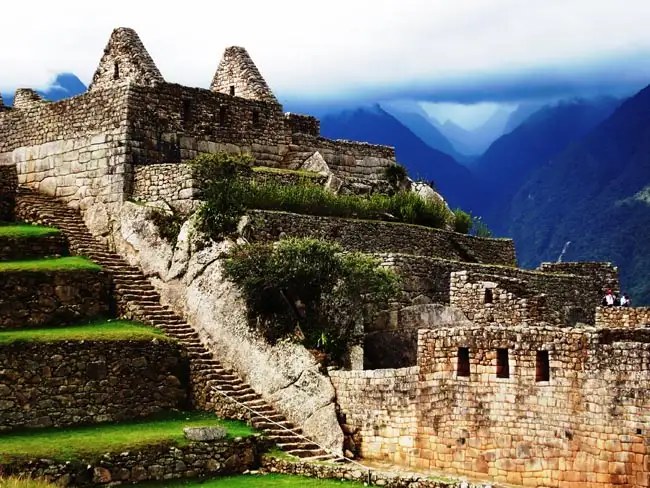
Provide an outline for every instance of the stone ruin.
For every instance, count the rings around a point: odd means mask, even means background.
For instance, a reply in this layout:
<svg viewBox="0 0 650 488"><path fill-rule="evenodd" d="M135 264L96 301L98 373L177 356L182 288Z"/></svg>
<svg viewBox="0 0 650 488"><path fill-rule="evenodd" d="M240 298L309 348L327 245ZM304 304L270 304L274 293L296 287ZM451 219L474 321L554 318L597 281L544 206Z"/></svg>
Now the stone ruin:
<svg viewBox="0 0 650 488"><path fill-rule="evenodd" d="M200 251L192 257L187 221L175 248L162 242L145 218L147 210L129 203L129 199L165 203L187 210L197 201L197 182L184 162L206 153L252 154L259 165L275 168L317 170L323 183L365 191L382 186L385 167L395 163L394 148L322 138L317 118L285 112L243 47L227 48L208 90L166 83L134 30L121 28L113 32L88 92L67 100L47 103L31 90L18 90L14 107L0 106L0 219L14 207L15 184L61 200L83 213L90 228L151 279L165 302L185 316L204 341L279 410L317 440L354 455L410 467L512 484L545 487L650 486L650 309L598 307L605 289L620 290L617 268L608 263L545 263L535 270L519 269L512 240L478 238L446 231L389 223L256 211L247 228L250 241L272 242L284 236L317 236L339 242L346 249L372 253L402 276L404 295L366 329L363 351L356 351L349 370L332 370L324 377L305 354L294 349L283 365L274 361L282 355L244 336L235 319L244 315L234 303L223 301L233 291L221 282L218 268Z"/></svg>

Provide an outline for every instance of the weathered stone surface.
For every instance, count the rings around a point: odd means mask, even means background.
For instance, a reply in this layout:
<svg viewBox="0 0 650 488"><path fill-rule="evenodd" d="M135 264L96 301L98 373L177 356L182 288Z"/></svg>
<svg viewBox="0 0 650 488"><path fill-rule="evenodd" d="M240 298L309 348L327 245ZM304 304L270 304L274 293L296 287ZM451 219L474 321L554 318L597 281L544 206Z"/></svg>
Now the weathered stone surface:
<svg viewBox="0 0 650 488"><path fill-rule="evenodd" d="M232 244L228 241L200 245L200 237L187 221L183 226L171 259L157 257L160 251L152 248L159 238L156 227L146 220L149 210L144 206L126 203L119 215L120 220L113 235L115 245L133 265L141 265L160 292L164 301L185 316L224 365L238 372L246 382L292 421L303 428L305 433L326 446L341 450L343 437L333 408L326 408L334 404L334 390L328 378L319 372L319 365L311 354L304 347L287 341L271 345L249 327L244 303L234 285L224 279L221 259ZM315 414L318 421L309 422ZM160 249L171 249L162 245Z"/></svg>
<svg viewBox="0 0 650 488"><path fill-rule="evenodd" d="M8 222L14 220L14 215L15 201L18 182L16 167L11 163L7 164L3 164L0 157L0 222Z"/></svg>
<svg viewBox="0 0 650 488"><path fill-rule="evenodd" d="M329 176L332 172L323 158L319 152L317 151L304 162L300 169L306 171L310 171Z"/></svg>
<svg viewBox="0 0 650 488"><path fill-rule="evenodd" d="M199 441L201 442L221 440L226 438L228 434L226 429L218 427L187 427L183 429L186 438L191 441Z"/></svg>
<svg viewBox="0 0 650 488"><path fill-rule="evenodd" d="M63 426L86 423L131 419L149 415L166 409L179 408L185 403L187 385L180 382L178 378L187 378L188 366L181 358L181 351L177 345L168 341L104 341L64 342L47 343L30 342L0 345L0 430L25 427Z"/></svg>

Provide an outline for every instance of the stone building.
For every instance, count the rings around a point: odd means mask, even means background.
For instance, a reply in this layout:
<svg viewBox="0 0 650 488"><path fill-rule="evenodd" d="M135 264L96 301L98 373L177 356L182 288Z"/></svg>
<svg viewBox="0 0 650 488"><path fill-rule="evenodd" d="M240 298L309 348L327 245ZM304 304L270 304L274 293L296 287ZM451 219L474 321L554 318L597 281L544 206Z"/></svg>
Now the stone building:
<svg viewBox="0 0 650 488"><path fill-rule="evenodd" d="M317 152L326 164L328 171L345 180L370 182L383 180L383 168L395 162L394 148L348 141L336 141L320 137L319 120L310 116L285 112L243 47L227 48L208 89L192 88L166 82L134 30L119 27L113 31L87 92L69 99L53 102L45 101L32 89L17 89L13 107L5 107L0 100L0 165L16 165L20 184L46 194L58 197L83 211L96 204L118 204L129 198L140 178L148 179L150 175L138 168L159 163L180 163L201 154L221 151L250 154L263 166L296 169ZM178 176L173 168L167 175L177 184Z"/></svg>

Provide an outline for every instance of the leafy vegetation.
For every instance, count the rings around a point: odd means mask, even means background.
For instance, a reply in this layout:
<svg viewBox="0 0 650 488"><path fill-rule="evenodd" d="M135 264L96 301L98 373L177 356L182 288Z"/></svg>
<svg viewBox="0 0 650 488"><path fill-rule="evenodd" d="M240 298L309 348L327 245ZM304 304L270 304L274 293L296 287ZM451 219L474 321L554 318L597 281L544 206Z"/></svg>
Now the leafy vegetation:
<svg viewBox="0 0 650 488"><path fill-rule="evenodd" d="M11 344L21 342L33 342L77 341L86 340L102 341L125 340L135 340L166 339L162 331L152 327L122 320L102 321L82 325L46 328L32 328L0 331L0 345Z"/></svg>
<svg viewBox="0 0 650 488"><path fill-rule="evenodd" d="M59 460L76 460L99 455L108 452L120 452L154 444L183 445L187 442L183 432L183 427L220 426L226 428L230 437L244 437L255 433L252 429L241 422L223 420L210 413L202 412L172 412L135 421L99 424L66 428L51 428L14 431L0 435L0 462L6 462L13 459L36 459L43 458Z"/></svg>
<svg viewBox="0 0 650 488"><path fill-rule="evenodd" d="M247 157L216 154L202 156L193 162L196 168L196 178L204 184L201 197L204 203L199 210L199 225L201 230L215 238L233 233L241 217L247 209L279 210L305 214L394 221L421 225L434 228L444 227L449 217L444 204L426 201L413 192L400 191L391 196L378 194L368 196L335 194L306 178L295 184L286 184L274 181L255 182L251 177L251 159Z"/></svg>
<svg viewBox="0 0 650 488"><path fill-rule="evenodd" d="M388 166L384 169L384 175L392 187L396 188L407 179L407 171L405 167L399 164L395 163Z"/></svg>
<svg viewBox="0 0 650 488"><path fill-rule="evenodd" d="M151 217L153 222L157 227L161 237L173 245L175 245L183 223L184 221L184 217L181 213L177 212L170 206L169 206L171 210L165 210L158 208L152 207L153 211Z"/></svg>
<svg viewBox="0 0 650 488"><path fill-rule="evenodd" d="M100 271L102 267L85 258L73 256L67 257L30 260L0 262L0 272L7 271L70 271L81 270Z"/></svg>
<svg viewBox="0 0 650 488"><path fill-rule="evenodd" d="M147 483L137 486L163 486L170 488L200 486L204 488L319 488L323 488L348 487L352 488L365 486L363 484L355 482L327 479L319 479L288 475L274 474L266 475L250 475L230 476L215 478L211 480L191 480L163 481L164 485L160 482L156 483Z"/></svg>
<svg viewBox="0 0 650 488"><path fill-rule="evenodd" d="M472 218L472 223L471 227L473 235L477 237L490 238L492 237L492 233L481 217L476 216Z"/></svg>
<svg viewBox="0 0 650 488"><path fill-rule="evenodd" d="M306 347L322 351L334 362L340 362L351 345L357 343L359 327L371 318L380 305L393 298L399 293L399 280L393 272L381 266L375 258L359 253L343 253L341 247L334 243L314 239L293 238L280 241L274 245L260 244L240 246L233 249L225 261L226 276L240 288L247 303L252 325L262 331L270 342L292 335L301 339Z"/></svg>
<svg viewBox="0 0 650 488"><path fill-rule="evenodd" d="M473 224L473 220L471 215L465 212L460 209L454 209L454 230L459 233L468 234L472 228Z"/></svg>
<svg viewBox="0 0 650 488"><path fill-rule="evenodd" d="M60 230L52 227L48 227L26 224L4 224L0 226L0 237L22 238L37 237L60 234Z"/></svg>

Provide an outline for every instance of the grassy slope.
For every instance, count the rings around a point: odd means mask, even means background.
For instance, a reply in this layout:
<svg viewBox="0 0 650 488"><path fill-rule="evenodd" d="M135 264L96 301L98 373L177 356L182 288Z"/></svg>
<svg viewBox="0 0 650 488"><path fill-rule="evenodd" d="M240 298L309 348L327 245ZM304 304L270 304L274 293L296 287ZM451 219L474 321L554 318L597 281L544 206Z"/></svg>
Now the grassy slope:
<svg viewBox="0 0 650 488"><path fill-rule="evenodd" d="M252 429L241 422L220 420L212 413L194 412L177 412L142 420L116 423L97 424L79 427L36 429L0 434L0 462L21 458L34 459L44 458L60 460L73 460L100 455L107 452L121 452L155 444L167 444L180 445L187 444L183 432L183 427L222 426L228 430L230 437L244 437L255 433Z"/></svg>
<svg viewBox="0 0 650 488"><path fill-rule="evenodd" d="M81 325L49 328L36 328L4 331L0 331L0 345L31 341L45 342L86 340L101 341L132 340L149 340L155 338L164 340L168 339L161 330L128 321L117 320L115 321L104 321Z"/></svg>
<svg viewBox="0 0 650 488"><path fill-rule="evenodd" d="M0 262L0 272L13 271L73 271L80 270L101 271L100 266L85 258L70 256L72 257L53 258L34 260L13 261L5 262Z"/></svg>
<svg viewBox="0 0 650 488"><path fill-rule="evenodd" d="M294 476L274 474L267 475L253 475L231 476L216 478L205 481L189 480L169 481L165 481L164 484L158 483L144 484L140 486L160 487L164 486L169 488L180 487L200 486L206 488L294 488L310 488L361 487L363 484L346 481L308 478L299 476Z"/></svg>
<svg viewBox="0 0 650 488"><path fill-rule="evenodd" d="M6 225L0 225L0 237L21 238L36 237L60 234L60 230L55 228L24 224L8 224Z"/></svg>
<svg viewBox="0 0 650 488"><path fill-rule="evenodd" d="M0 479L0 488L56 488L56 485L54 485L42 480L33 480L29 479L19 478L12 477L7 479Z"/></svg>

